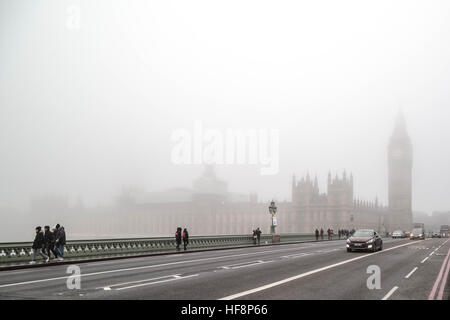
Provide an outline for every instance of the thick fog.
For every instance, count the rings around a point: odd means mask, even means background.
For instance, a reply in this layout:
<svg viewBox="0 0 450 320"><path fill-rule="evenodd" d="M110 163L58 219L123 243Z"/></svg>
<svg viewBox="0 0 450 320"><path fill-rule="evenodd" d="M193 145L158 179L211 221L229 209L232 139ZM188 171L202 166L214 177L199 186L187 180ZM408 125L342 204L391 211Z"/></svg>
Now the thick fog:
<svg viewBox="0 0 450 320"><path fill-rule="evenodd" d="M112 206L124 187L156 192L176 187L191 188L193 181L203 173L204 163L196 163L193 150L191 164L174 161L177 133L194 133L196 125L205 131L225 135L228 130L277 132L279 141L268 160L275 170L263 175L264 161L216 164L218 178L227 182L229 191L243 194L256 193L259 201L291 200L291 175L317 174L321 193L325 192L328 173L353 173L355 197L372 200L377 196L382 204L387 204L387 147L399 109L403 112L414 149L413 187L413 210L428 213L450 210L450 125L450 2L446 1L163 1L74 0L34 1L0 0L0 187L1 241L16 240L17 228L24 229L31 239L36 221L43 225L60 221L28 220L32 198L50 195L66 196L71 206L81 202L85 207Z"/></svg>

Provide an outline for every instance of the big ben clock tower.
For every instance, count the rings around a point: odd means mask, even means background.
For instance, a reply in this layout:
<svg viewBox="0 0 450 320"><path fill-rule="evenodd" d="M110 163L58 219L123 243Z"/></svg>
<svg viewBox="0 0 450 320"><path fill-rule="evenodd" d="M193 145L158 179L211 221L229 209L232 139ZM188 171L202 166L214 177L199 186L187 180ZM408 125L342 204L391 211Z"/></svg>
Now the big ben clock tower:
<svg viewBox="0 0 450 320"><path fill-rule="evenodd" d="M397 118L396 125L389 144L388 151L389 209L388 228L390 232L396 230L411 231L413 226L412 209L412 176L413 154L411 141L406 129L406 124L402 113L400 112Z"/></svg>

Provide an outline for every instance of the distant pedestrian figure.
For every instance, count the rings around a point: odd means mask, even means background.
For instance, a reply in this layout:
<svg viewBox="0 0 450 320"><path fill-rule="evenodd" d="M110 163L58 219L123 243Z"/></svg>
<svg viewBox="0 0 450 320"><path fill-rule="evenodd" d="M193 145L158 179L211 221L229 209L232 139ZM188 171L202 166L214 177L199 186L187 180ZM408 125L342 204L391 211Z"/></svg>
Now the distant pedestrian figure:
<svg viewBox="0 0 450 320"><path fill-rule="evenodd" d="M334 232L334 231L332 228L330 231L330 240L333 240Z"/></svg>
<svg viewBox="0 0 450 320"><path fill-rule="evenodd" d="M58 258L58 254L55 250L55 236L54 231L55 229L50 230L50 226L45 226L44 229L44 253L50 258L51 258L51 254L52 252L55 257L55 259Z"/></svg>
<svg viewBox="0 0 450 320"><path fill-rule="evenodd" d="M257 234L255 229L254 228L252 236L253 240L253 244L256 245L257 239Z"/></svg>
<svg viewBox="0 0 450 320"><path fill-rule="evenodd" d="M319 239L319 231L317 228L315 231L315 236L317 242Z"/></svg>
<svg viewBox="0 0 450 320"><path fill-rule="evenodd" d="M185 252L187 250L187 246L189 243L189 234L186 228L183 231L182 236L184 247Z"/></svg>
<svg viewBox="0 0 450 320"><path fill-rule="evenodd" d="M56 231L55 238L55 251L57 252L58 258L59 261L63 261L64 255L64 247L66 243L66 235L64 227L59 225L58 223L55 227Z"/></svg>
<svg viewBox="0 0 450 320"><path fill-rule="evenodd" d="M43 247L44 249L45 242L44 238L44 234L40 226L39 226L35 228L36 234L32 247L33 250L32 261L30 261L30 264L35 264L36 262L36 255L40 255L47 263L49 261L49 257L42 252Z"/></svg>
<svg viewBox="0 0 450 320"><path fill-rule="evenodd" d="M320 231L320 235L322 242L324 239L324 231L322 227Z"/></svg>
<svg viewBox="0 0 450 320"><path fill-rule="evenodd" d="M260 245L260 241L261 233L262 233L259 227L256 229L256 233L258 245Z"/></svg>
<svg viewBox="0 0 450 320"><path fill-rule="evenodd" d="M180 250L180 246L182 241L182 231L181 227L178 227L176 233L175 232L176 248L178 252Z"/></svg>
<svg viewBox="0 0 450 320"><path fill-rule="evenodd" d="M331 240L331 231L329 227L327 230L328 240Z"/></svg>

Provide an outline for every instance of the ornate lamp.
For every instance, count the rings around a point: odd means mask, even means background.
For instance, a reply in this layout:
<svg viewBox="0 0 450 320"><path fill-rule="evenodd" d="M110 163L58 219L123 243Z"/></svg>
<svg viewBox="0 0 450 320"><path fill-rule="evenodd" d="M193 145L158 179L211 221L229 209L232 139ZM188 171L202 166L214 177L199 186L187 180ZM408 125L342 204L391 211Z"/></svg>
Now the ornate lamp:
<svg viewBox="0 0 450 320"><path fill-rule="evenodd" d="M277 207L275 206L275 202L272 200L269 207L269 211L272 217L271 230L271 234L275 234L275 228L277 225L277 223L275 215L277 211Z"/></svg>

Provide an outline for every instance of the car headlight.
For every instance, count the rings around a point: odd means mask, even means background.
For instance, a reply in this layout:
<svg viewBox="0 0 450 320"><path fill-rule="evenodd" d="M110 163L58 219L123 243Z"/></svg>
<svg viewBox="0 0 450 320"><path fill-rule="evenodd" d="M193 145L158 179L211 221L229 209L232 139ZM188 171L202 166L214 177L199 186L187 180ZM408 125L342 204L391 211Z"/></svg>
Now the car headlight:
<svg viewBox="0 0 450 320"><path fill-rule="evenodd" d="M349 244L351 243L350 239L347 239L346 243L347 241L347 244Z"/></svg>
<svg viewBox="0 0 450 320"><path fill-rule="evenodd" d="M371 239L366 242L368 243L373 243L374 241L374 239Z"/></svg>
<svg viewBox="0 0 450 320"><path fill-rule="evenodd" d="M419 237L422 237L424 235L420 234L419 233Z"/></svg>

